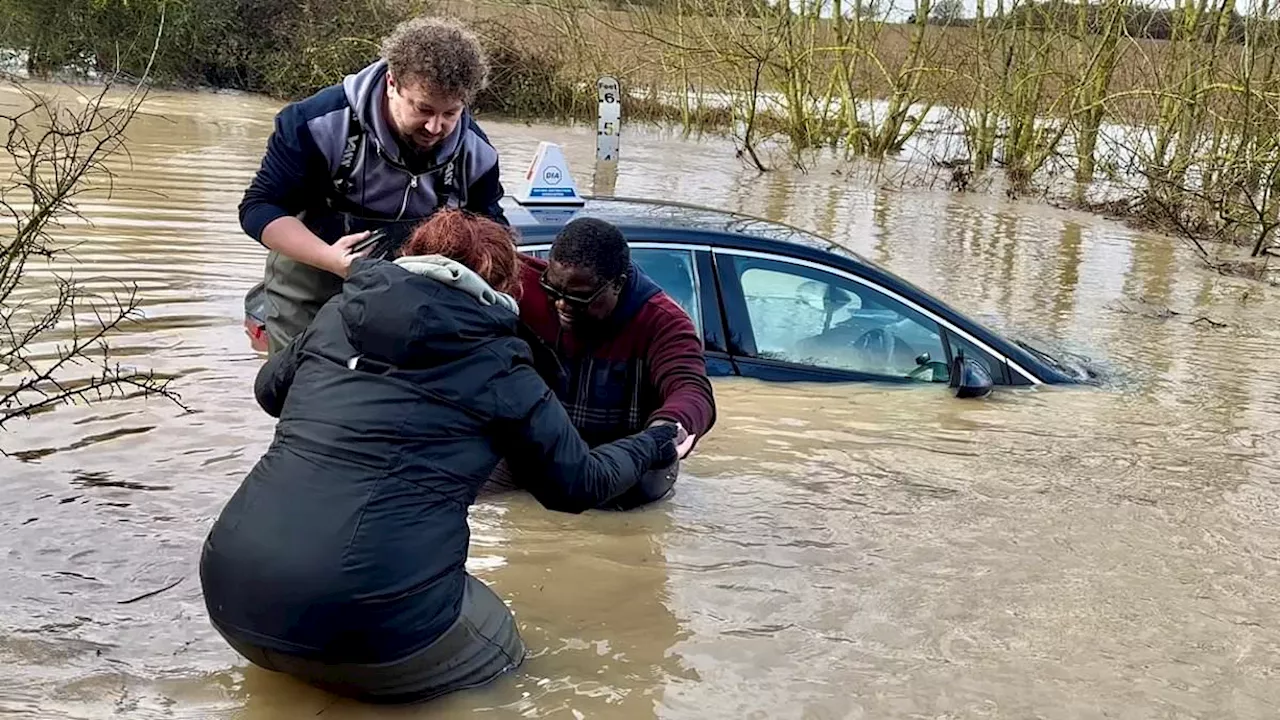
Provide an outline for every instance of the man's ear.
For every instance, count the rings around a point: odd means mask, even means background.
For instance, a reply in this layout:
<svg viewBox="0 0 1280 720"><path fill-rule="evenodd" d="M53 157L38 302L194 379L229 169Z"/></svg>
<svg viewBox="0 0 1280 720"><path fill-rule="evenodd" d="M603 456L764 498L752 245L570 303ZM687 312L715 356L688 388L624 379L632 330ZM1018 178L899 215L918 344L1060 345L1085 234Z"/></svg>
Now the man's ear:
<svg viewBox="0 0 1280 720"><path fill-rule="evenodd" d="M396 80L392 72L388 69L386 76L386 80L387 86L389 90L396 90L397 86L396 84Z"/></svg>

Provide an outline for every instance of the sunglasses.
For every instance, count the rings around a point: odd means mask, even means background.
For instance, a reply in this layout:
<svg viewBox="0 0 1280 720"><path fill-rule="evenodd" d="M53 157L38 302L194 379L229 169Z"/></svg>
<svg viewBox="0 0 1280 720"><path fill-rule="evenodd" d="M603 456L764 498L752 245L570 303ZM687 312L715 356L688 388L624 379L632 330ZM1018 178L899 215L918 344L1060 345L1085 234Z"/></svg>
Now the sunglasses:
<svg viewBox="0 0 1280 720"><path fill-rule="evenodd" d="M544 272L539 281L541 287L547 294L553 304L562 301L577 309L584 310L593 303L617 280L624 278L625 274L619 278L602 283L596 290L585 296L569 294L553 286L548 283Z"/></svg>

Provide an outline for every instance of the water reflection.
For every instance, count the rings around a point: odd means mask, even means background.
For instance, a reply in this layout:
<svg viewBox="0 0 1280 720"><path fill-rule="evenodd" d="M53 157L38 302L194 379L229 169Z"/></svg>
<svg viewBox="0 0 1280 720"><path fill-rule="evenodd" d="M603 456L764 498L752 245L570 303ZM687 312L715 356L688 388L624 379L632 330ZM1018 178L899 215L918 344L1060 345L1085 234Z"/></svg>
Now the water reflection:
<svg viewBox="0 0 1280 720"><path fill-rule="evenodd" d="M374 708L332 696L280 675L248 666L232 698L243 708L232 716L246 720L284 717L286 711L340 718L433 717L471 711L542 718L566 712L579 717L624 718L656 717L669 679L688 677L680 657L668 651L686 634L669 608L668 565L664 543L672 529L670 504L661 504L635 512L590 514L579 517L546 513L529 496L512 492L476 506L472 516L473 538L469 569L499 592L512 609L531 654L522 667L481 690L457 693L420 708ZM521 518L517 528L508 520L511 516Z"/></svg>

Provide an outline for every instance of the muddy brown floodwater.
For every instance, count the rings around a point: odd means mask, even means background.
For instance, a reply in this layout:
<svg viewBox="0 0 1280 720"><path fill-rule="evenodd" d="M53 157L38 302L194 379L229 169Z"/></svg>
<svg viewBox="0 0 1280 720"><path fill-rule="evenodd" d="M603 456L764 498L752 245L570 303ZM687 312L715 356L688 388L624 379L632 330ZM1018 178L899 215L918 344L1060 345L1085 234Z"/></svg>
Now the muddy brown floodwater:
<svg viewBox="0 0 1280 720"><path fill-rule="evenodd" d="M988 196L885 190L834 175L828 167L760 176L734 162L731 147L631 127L625 136L618 195L674 198L781 219L831 236L984 320L1094 357L1108 379L1101 387L1002 391L987 401L965 403L934 387L768 385L741 381L716 382L720 418L669 501L635 514L559 515L509 496L474 507L471 570L511 603L533 655L519 671L491 685L418 708L375 709L340 700L246 665L210 629L201 600L196 561L207 527L269 441L273 422L254 405L250 383L260 363L241 331L242 294L259 276L264 251L238 231L235 205L257 163L277 105L261 98L210 94L160 94L136 123L114 196L83 204L94 227L74 227L80 276L106 275L137 282L146 300L147 319L115 340L121 359L174 375L191 414L160 401L132 400L58 409L0 435L9 458L0 458L0 716L20 718L403 718L460 716L578 718L1103 718L1144 719L1273 718L1280 703L1280 460L1280 303L1273 289L1204 272L1179 243L1088 216ZM540 139L564 143L582 186L590 187L591 130L488 122L512 187ZM177 581L172 589L136 603L127 601Z"/></svg>

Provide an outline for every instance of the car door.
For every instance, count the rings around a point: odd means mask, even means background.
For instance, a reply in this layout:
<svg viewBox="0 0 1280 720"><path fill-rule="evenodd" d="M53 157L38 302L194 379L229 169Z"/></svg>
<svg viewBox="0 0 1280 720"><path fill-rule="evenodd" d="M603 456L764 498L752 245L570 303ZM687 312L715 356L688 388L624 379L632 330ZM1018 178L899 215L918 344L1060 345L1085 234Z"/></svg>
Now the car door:
<svg viewBox="0 0 1280 720"><path fill-rule="evenodd" d="M737 374L728 350L720 302L709 251L704 247L649 241L629 241L633 262L689 315L703 340L708 376L721 376ZM549 251L547 246L539 245L521 249L521 251L545 260Z"/></svg>
<svg viewBox="0 0 1280 720"><path fill-rule="evenodd" d="M861 381L946 383L953 345L986 366L997 384L1008 384L1004 362L972 344L932 317L867 280L837 269L766 253L717 249L714 260L722 289L730 352L741 374L766 380Z"/></svg>

